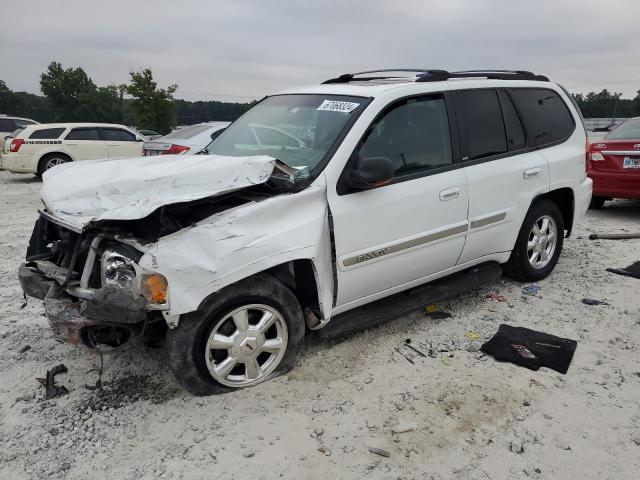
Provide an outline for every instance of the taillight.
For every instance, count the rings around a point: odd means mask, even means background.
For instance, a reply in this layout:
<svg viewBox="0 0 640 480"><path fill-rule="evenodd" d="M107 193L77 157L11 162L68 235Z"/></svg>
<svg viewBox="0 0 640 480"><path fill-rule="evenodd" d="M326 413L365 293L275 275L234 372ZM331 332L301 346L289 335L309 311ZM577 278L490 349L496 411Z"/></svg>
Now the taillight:
<svg viewBox="0 0 640 480"><path fill-rule="evenodd" d="M184 146L180 145L172 144L170 148L167 150L165 150L161 153L165 155L170 154L180 154L185 152L189 150L191 148Z"/></svg>
<svg viewBox="0 0 640 480"><path fill-rule="evenodd" d="M604 161L605 159L601 152L591 152L589 158L592 161Z"/></svg>
<svg viewBox="0 0 640 480"><path fill-rule="evenodd" d="M21 146L24 142L24 139L14 139L11 141L10 148L10 152L14 152L12 153L18 152Z"/></svg>

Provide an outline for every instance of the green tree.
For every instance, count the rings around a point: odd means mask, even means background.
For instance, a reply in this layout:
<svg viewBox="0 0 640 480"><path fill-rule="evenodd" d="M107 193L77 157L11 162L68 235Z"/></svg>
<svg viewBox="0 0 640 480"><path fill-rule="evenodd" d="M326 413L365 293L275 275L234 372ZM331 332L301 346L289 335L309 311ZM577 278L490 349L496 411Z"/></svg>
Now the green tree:
<svg viewBox="0 0 640 480"><path fill-rule="evenodd" d="M164 89L158 88L157 83L153 79L151 68L147 68L137 72L134 71L130 72L131 77L131 81L126 90L133 98L131 106L135 115L137 127L143 129L151 129L163 134L169 133L175 124L176 107L173 98L173 93L177 90L177 85L171 85Z"/></svg>
<svg viewBox="0 0 640 480"><path fill-rule="evenodd" d="M15 92L10 89L4 81L0 80L0 113L8 115L12 115L29 118L42 122L49 122L53 120L53 112L47 98L29 93L25 92Z"/></svg>
<svg viewBox="0 0 640 480"><path fill-rule="evenodd" d="M55 113L55 117L57 121L75 121L84 120L83 115L87 112L82 112L83 107L89 97L97 93L97 87L82 68L72 68L64 69L60 63L56 62L52 62L48 67L47 71L41 75L40 83L42 92L48 99Z"/></svg>
<svg viewBox="0 0 640 480"><path fill-rule="evenodd" d="M0 113L7 113L12 112L15 108L15 101L13 93L8 87L4 81L0 80Z"/></svg>

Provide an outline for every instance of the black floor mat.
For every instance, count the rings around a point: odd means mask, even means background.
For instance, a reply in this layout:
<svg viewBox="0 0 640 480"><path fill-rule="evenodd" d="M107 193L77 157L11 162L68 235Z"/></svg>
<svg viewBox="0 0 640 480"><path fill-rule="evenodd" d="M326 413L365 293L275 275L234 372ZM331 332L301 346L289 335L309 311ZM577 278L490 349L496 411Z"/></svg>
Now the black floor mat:
<svg viewBox="0 0 640 480"><path fill-rule="evenodd" d="M623 269L607 268L606 271L626 276L628 276L640 279L640 260L627 267Z"/></svg>
<svg viewBox="0 0 640 480"><path fill-rule="evenodd" d="M512 327L508 325L501 324L497 333L481 347L481 351L493 356L496 360L514 363L535 371L542 367L547 367L563 374L567 372L577 345L576 341L555 336L521 327Z"/></svg>

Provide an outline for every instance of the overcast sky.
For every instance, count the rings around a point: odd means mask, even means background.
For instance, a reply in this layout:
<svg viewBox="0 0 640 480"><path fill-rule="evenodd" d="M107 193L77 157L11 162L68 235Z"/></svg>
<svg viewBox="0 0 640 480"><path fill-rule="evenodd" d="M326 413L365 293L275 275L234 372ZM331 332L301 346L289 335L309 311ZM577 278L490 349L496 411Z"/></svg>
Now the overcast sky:
<svg viewBox="0 0 640 480"><path fill-rule="evenodd" d="M0 77L12 89L39 93L39 77L51 61L61 61L65 67L81 66L98 85L127 82L129 70L150 67L161 86L177 83L179 99L245 101L291 87L320 82L337 74L374 68L405 67L456 69L500 68L526 69L545 74L577 93L608 88L631 98L640 87L640 0L240 0L230 1L208 0L1 0Z"/></svg>

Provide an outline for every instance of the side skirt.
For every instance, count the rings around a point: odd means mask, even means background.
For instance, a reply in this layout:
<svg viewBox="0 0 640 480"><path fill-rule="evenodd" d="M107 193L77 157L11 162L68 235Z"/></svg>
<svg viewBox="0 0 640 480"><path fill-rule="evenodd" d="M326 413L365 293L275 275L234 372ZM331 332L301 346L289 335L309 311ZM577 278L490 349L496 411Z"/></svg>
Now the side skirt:
<svg viewBox="0 0 640 480"><path fill-rule="evenodd" d="M374 327L388 321L418 310L431 303L436 303L468 291L500 278L503 270L497 262L487 262L415 288L404 291L334 316L327 326L317 331L316 335L322 339L338 338L355 332Z"/></svg>

